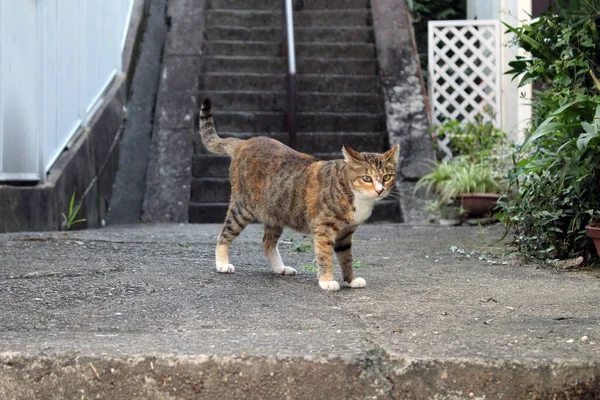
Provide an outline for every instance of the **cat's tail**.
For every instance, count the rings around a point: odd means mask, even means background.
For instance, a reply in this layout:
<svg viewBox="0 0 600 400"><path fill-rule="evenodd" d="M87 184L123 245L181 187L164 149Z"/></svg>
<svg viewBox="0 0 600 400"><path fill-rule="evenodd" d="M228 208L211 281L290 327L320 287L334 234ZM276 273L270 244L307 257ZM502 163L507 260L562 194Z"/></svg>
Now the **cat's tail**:
<svg viewBox="0 0 600 400"><path fill-rule="evenodd" d="M233 138L220 138L217 134L214 126L214 122L211 110L211 103L208 98L203 101L200 111L200 117L199 128L202 141L206 149L212 153L221 154L227 154L232 156L236 148L242 141L241 139Z"/></svg>

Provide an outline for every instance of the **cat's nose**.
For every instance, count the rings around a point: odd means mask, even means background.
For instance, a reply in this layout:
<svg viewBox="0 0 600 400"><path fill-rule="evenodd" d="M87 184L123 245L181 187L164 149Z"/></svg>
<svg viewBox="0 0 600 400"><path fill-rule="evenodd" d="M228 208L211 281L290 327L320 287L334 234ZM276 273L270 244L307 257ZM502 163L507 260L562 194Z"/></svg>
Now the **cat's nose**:
<svg viewBox="0 0 600 400"><path fill-rule="evenodd" d="M375 190L378 195L382 195L381 194L384 190L383 184L382 186L380 183L376 183L376 185Z"/></svg>

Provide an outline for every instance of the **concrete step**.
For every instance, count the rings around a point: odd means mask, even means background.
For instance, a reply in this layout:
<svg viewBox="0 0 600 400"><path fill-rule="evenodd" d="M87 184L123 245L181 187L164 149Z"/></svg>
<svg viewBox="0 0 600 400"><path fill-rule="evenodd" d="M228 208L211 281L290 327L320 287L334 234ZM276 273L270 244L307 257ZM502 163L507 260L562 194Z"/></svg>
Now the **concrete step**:
<svg viewBox="0 0 600 400"><path fill-rule="evenodd" d="M282 20L282 12L279 10L247 10L225 9L208 9L205 14L206 26L223 25L252 27L259 26L281 26ZM371 19L369 10L364 9L313 10L308 10L300 12L294 14L294 25L300 27L329 26L340 26L371 25Z"/></svg>
<svg viewBox="0 0 600 400"><path fill-rule="evenodd" d="M207 73L200 76L199 81L199 86L202 91L213 90L261 90L286 91L286 75L283 73L278 74L256 73L220 73ZM305 92L342 92L365 93L373 93L380 94L380 88L376 77L368 75L359 76L317 74L304 74L297 77L298 81L298 90Z"/></svg>
<svg viewBox="0 0 600 400"><path fill-rule="evenodd" d="M341 149L343 145L347 145L358 151L365 152L382 152L388 150L387 145L388 141L387 132L298 132L296 149L301 152L313 155L320 159L341 159ZM202 146L198 144L196 151L197 162L194 160L193 176L197 177L210 176L228 176L228 172L224 169L223 160L216 155L207 152ZM286 144L288 143L288 133L255 133L247 132L241 133L223 132L219 131L219 136L224 137L235 137L243 139L259 136L264 136L272 138ZM210 162L220 163L213 172ZM329 154L333 155L333 158L329 157L321 158Z"/></svg>
<svg viewBox="0 0 600 400"><path fill-rule="evenodd" d="M374 43L374 34L371 28L361 24L356 26L320 27L307 27L295 25L295 40L299 42L336 42L340 43L347 42L365 42Z"/></svg>
<svg viewBox="0 0 600 400"><path fill-rule="evenodd" d="M285 73L287 70L287 62L285 58L281 57L246 57L224 56L206 56L203 61L202 72L231 72L278 73ZM347 74L372 75L376 74L376 61L372 59L342 58L301 58L297 60L297 68L298 74Z"/></svg>
<svg viewBox="0 0 600 400"><path fill-rule="evenodd" d="M330 74L353 75L376 75L377 71L377 63L375 59L371 58L366 59L360 58L312 58L304 57L297 59L297 68L298 74Z"/></svg>
<svg viewBox="0 0 600 400"><path fill-rule="evenodd" d="M281 41L242 41L217 40L204 42L204 54L207 56L261 56L278 57L282 55L282 48ZM296 53L297 57L341 58L375 58L375 49L374 44L370 43L352 42L344 43L296 43Z"/></svg>
<svg viewBox="0 0 600 400"><path fill-rule="evenodd" d="M298 0L294 0L293 5L294 11L298 12L302 10L342 9L356 9L369 7L369 0L314 0L308 1ZM208 7L215 9L228 9L251 10L279 10L282 6L282 0L209 0Z"/></svg>
<svg viewBox="0 0 600 400"><path fill-rule="evenodd" d="M298 131L311 132L379 132L385 130L385 115L381 113L350 113L302 112L297 115ZM286 132L286 113L280 112L223 111L214 110L217 130L225 132Z"/></svg>
<svg viewBox="0 0 600 400"><path fill-rule="evenodd" d="M228 206L228 202L210 203L197 203L191 202L189 209L189 223L222 223L224 222Z"/></svg>
<svg viewBox="0 0 600 400"><path fill-rule="evenodd" d="M377 94L300 92L297 98L297 111L346 112L383 112L383 98ZM231 91L204 91L199 95L202 99L211 98L214 110L247 111L287 111L287 93L283 91Z"/></svg>
<svg viewBox="0 0 600 400"><path fill-rule="evenodd" d="M229 178L221 177L206 177L202 178L198 178L192 179L191 186L191 202L197 203L198 202L212 203L217 202L228 202L231 195L231 188Z"/></svg>
<svg viewBox="0 0 600 400"><path fill-rule="evenodd" d="M203 61L202 70L204 72L236 72L240 73L244 72L261 73L285 73L287 68L286 60L282 57L243 57L221 56L206 56Z"/></svg>
<svg viewBox="0 0 600 400"><path fill-rule="evenodd" d="M205 39L210 41L217 40L233 40L256 41L282 41L282 31L280 26L266 27L245 27L221 25L215 25L213 26L206 26L204 32Z"/></svg>
<svg viewBox="0 0 600 400"><path fill-rule="evenodd" d="M229 168L231 159L228 155L208 154L198 154L193 157L192 164L192 176L196 178L207 177L212 177L216 178L229 176Z"/></svg>
<svg viewBox="0 0 600 400"><path fill-rule="evenodd" d="M374 35L372 29L363 25L340 27L295 27L295 38L297 42L335 42L339 43L346 42L374 42ZM232 40L255 41L282 41L282 32L280 26L256 26L252 27L231 25L219 25L205 26L205 36L206 40Z"/></svg>
<svg viewBox="0 0 600 400"><path fill-rule="evenodd" d="M370 217L366 222L368 223L383 222L403 222L401 213L400 204L398 200L386 198L386 199L377 202Z"/></svg>
<svg viewBox="0 0 600 400"><path fill-rule="evenodd" d="M189 223L223 223L228 207L228 202L213 202L207 203L191 202L189 212ZM366 223L381 222L401 222L402 218L398 201L391 199L385 199L376 203L371 216Z"/></svg>

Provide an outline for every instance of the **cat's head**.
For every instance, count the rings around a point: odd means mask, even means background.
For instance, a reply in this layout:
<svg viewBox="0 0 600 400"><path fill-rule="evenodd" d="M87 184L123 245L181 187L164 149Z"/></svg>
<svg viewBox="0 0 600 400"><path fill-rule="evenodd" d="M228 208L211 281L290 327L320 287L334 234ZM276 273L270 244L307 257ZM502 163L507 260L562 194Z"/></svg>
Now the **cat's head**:
<svg viewBox="0 0 600 400"><path fill-rule="evenodd" d="M360 153L344 145L342 150L344 158L348 165L347 172L351 187L354 193L362 197L367 197L375 199L381 199L387 196L394 187L394 185L399 157L399 145L397 144L388 151L384 153Z"/></svg>

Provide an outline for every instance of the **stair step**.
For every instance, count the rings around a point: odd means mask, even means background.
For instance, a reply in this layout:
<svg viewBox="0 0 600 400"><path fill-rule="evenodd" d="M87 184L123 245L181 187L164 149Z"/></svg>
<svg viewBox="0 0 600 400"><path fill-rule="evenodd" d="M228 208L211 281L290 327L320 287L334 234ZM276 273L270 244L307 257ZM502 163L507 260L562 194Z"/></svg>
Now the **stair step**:
<svg viewBox="0 0 600 400"><path fill-rule="evenodd" d="M205 56L203 62L202 71L207 72L213 71L226 72L231 72L278 73L286 73L287 63L284 57L243 57L221 56Z"/></svg>
<svg viewBox="0 0 600 400"><path fill-rule="evenodd" d="M207 56L262 56L277 57L282 55L282 48L281 41L246 41L217 40L204 42L204 54ZM373 43L355 43L347 42L345 43L296 43L296 53L297 57L342 58L375 58L375 49Z"/></svg>
<svg viewBox="0 0 600 400"><path fill-rule="evenodd" d="M341 149L343 145L347 145L360 152L383 152L388 150L387 145L388 141L386 132L298 132L296 149L301 152L321 158L325 154L334 154L337 159L341 158ZM207 152L201 145L196 150L196 155L198 162L193 169L193 176L200 177L205 176L209 176L211 165L207 164L213 161L219 163L223 162L218 156ZM286 144L288 143L288 134L283 132L277 133L249 133L251 132L238 133L219 131L218 133L220 137L235 137L243 139L260 136L264 136L272 138ZM223 170L223 165L215 167L219 176L228 176L228 171Z"/></svg>
<svg viewBox="0 0 600 400"><path fill-rule="evenodd" d="M372 29L363 25L339 27L295 27L295 38L297 42L359 42L370 43L374 42L374 34ZM282 41L282 30L280 26L263 26L249 27L219 24L220 25L206 26L204 35L207 40L233 40L256 41Z"/></svg>
<svg viewBox="0 0 600 400"><path fill-rule="evenodd" d="M381 222L402 222L402 216L399 202L397 200L393 199L386 198L386 199L376 202L372 214L366 222L368 223Z"/></svg>
<svg viewBox="0 0 600 400"><path fill-rule="evenodd" d="M222 223L224 222L228 206L228 202L210 203L196 203L192 202L190 205L188 214L190 223Z"/></svg>
<svg viewBox="0 0 600 400"><path fill-rule="evenodd" d="M374 42L374 33L372 29L361 24L354 26L326 27L307 27L295 25L295 40L299 42L367 42L371 43Z"/></svg>
<svg viewBox="0 0 600 400"><path fill-rule="evenodd" d="M280 9L274 10L248 10L226 9L208 9L205 15L206 26L221 25L246 26L248 27L261 26L280 26L282 22L282 12ZM316 10L308 10L300 12L294 14L294 25L303 27L314 26L338 26L371 25L369 9L361 9Z"/></svg>
<svg viewBox="0 0 600 400"><path fill-rule="evenodd" d="M377 64L375 59L351 58L304 58L297 58L297 68L298 74L330 74L369 75L375 75L377 72Z"/></svg>
<svg viewBox="0 0 600 400"><path fill-rule="evenodd" d="M228 155L208 154L201 154L193 157L192 162L192 176L197 178L204 177L214 177L216 178L229 176L229 168L231 159Z"/></svg>
<svg viewBox="0 0 600 400"><path fill-rule="evenodd" d="M370 58L374 60L376 56L375 51L375 47L373 43L357 42L349 42L333 43L321 41L309 43L303 42L296 42L296 54L298 58L309 57L336 58Z"/></svg>
<svg viewBox="0 0 600 400"><path fill-rule="evenodd" d="M369 0L321 0L301 1L295 0L293 3L293 8L295 12L302 10L337 9L348 9L369 8ZM281 8L282 4L281 0L210 0L210 7L214 9L235 9L258 10L277 10Z"/></svg>
<svg viewBox="0 0 600 400"><path fill-rule="evenodd" d="M381 113L350 113L302 112L297 114L297 130L301 132L313 132L317 131L330 132L334 131L341 132L353 131L378 132L385 130L385 115ZM282 112L260 112L238 111L223 111L215 110L214 114L218 130L232 132L286 132L286 114Z"/></svg>
<svg viewBox="0 0 600 400"><path fill-rule="evenodd" d="M191 202L189 212L189 223L223 223L228 207L228 202L206 203ZM385 199L376 203L371 216L366 223L381 222L402 222L400 207L398 201L393 199Z"/></svg>
<svg viewBox="0 0 600 400"><path fill-rule="evenodd" d="M278 74L254 73L220 73L207 73L200 76L199 82L199 86L202 91L213 90L261 90L286 91L286 74L282 73ZM380 93L380 89L376 77L367 75L361 76L357 76L322 74L304 74L297 77L298 83L298 90L306 92L343 92L366 93Z"/></svg>
<svg viewBox="0 0 600 400"><path fill-rule="evenodd" d="M285 58L281 57L247 57L225 56L206 56L203 61L202 72L216 71L223 72L285 73L287 70L287 62ZM297 60L297 68L298 74L347 74L374 75L376 72L376 61L372 59L344 58L302 58Z"/></svg>
<svg viewBox="0 0 600 400"><path fill-rule="evenodd" d="M272 27L245 27L221 25L215 25L213 26L206 26L204 35L206 40L234 40L257 41L282 41L282 30L280 26Z"/></svg>
<svg viewBox="0 0 600 400"><path fill-rule="evenodd" d="M353 93L334 93L300 92L297 98L297 111L345 112L383 112L383 104L381 96L375 94ZM257 111L287 111L287 93L283 91L235 91L204 91L200 93L200 98L211 98L214 110Z"/></svg>
<svg viewBox="0 0 600 400"><path fill-rule="evenodd" d="M231 186L228 178L220 177L205 177L203 178L193 178L191 184L191 202L228 202L231 195Z"/></svg>

